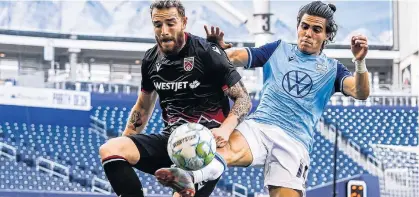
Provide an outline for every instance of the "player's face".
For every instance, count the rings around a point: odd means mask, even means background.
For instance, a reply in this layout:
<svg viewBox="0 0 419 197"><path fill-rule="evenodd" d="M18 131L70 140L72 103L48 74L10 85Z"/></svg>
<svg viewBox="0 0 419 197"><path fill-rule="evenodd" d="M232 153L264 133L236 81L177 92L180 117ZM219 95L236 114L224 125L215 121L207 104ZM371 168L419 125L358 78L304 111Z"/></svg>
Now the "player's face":
<svg viewBox="0 0 419 197"><path fill-rule="evenodd" d="M178 12L177 8L173 7L166 9L158 9L154 8L152 12L152 22L154 27L155 37L161 51L166 54L175 54L180 51L185 41L184 38L184 30L186 26L187 17L181 17Z"/></svg>
<svg viewBox="0 0 419 197"><path fill-rule="evenodd" d="M303 52L307 54L318 54L320 53L323 42L327 40L328 37L326 33L326 19L321 17L304 14L297 29L298 33L298 48Z"/></svg>

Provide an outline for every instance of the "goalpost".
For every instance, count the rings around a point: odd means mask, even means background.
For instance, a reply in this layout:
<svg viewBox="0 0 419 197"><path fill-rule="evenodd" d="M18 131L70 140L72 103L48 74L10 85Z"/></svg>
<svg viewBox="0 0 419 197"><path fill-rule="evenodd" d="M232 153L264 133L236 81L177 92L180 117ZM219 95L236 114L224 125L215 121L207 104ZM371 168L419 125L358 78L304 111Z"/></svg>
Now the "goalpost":
<svg viewBox="0 0 419 197"><path fill-rule="evenodd" d="M412 147L391 145L374 144L372 145L374 154L377 159L381 162L382 173L379 175L380 185L380 192L382 197L419 197L419 146Z"/></svg>

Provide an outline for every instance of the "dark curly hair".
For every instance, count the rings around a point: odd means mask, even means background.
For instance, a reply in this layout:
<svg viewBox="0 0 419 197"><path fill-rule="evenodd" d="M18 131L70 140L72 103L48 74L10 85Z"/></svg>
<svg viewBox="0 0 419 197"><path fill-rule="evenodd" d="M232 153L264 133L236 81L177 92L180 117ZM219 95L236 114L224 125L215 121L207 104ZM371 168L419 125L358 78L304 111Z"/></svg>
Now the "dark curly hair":
<svg viewBox="0 0 419 197"><path fill-rule="evenodd" d="M322 48L323 49L325 44L328 44L329 42L333 42L334 37L335 37L338 30L338 26L335 22L333 17L336 10L336 6L332 4L326 4L320 1L314 1L300 8L297 18L297 26L299 25L304 14L321 17L326 19L327 22L326 27L326 32L329 37L323 45Z"/></svg>
<svg viewBox="0 0 419 197"><path fill-rule="evenodd" d="M182 3L178 0L155 0L150 6L150 13L151 15L154 8L159 9L165 9L174 7L177 8L178 12L181 17L184 17L185 15L185 8Z"/></svg>

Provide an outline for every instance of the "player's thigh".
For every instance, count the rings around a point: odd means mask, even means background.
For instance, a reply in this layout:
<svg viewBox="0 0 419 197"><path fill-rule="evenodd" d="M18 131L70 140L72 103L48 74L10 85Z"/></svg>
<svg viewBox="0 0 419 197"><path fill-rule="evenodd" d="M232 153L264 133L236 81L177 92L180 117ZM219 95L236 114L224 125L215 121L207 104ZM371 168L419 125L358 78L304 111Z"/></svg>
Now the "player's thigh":
<svg viewBox="0 0 419 197"><path fill-rule="evenodd" d="M230 135L229 142L226 146L217 149L217 152L223 156L223 157L226 161L228 165L233 166L245 166L243 167L249 166L252 162L253 159L250 148L245 137L237 130L234 130L232 134Z"/></svg>
<svg viewBox="0 0 419 197"><path fill-rule="evenodd" d="M118 137L109 140L99 148L99 153L102 159L105 159L112 156L119 156L125 158L129 163L133 165L137 163L139 161L140 157L140 152L135 144L130 138L126 137Z"/></svg>
<svg viewBox="0 0 419 197"><path fill-rule="evenodd" d="M226 160L229 166L260 166L264 165L267 157L268 152L266 148L265 139L266 137L261 130L260 124L253 120L245 120L237 126L235 130L230 137L229 140L228 146L221 150L219 150Z"/></svg>
<svg viewBox="0 0 419 197"><path fill-rule="evenodd" d="M306 182L310 161L308 151L304 145L294 139L281 129L273 126L265 126L264 130L268 138L270 146L268 147L269 153L266 160L264 172L264 186L275 186L281 188L288 188L305 193ZM276 189L282 191L280 190L289 191L287 189Z"/></svg>
<svg viewBox="0 0 419 197"><path fill-rule="evenodd" d="M303 197L302 193L301 191L289 188L277 186L268 186L269 192L270 197Z"/></svg>
<svg viewBox="0 0 419 197"><path fill-rule="evenodd" d="M168 154L167 149L167 145L169 136L164 134L139 134L135 135L129 136L136 145L140 153L141 157L139 161L133 166L143 172L153 175L157 169L170 167L173 164Z"/></svg>

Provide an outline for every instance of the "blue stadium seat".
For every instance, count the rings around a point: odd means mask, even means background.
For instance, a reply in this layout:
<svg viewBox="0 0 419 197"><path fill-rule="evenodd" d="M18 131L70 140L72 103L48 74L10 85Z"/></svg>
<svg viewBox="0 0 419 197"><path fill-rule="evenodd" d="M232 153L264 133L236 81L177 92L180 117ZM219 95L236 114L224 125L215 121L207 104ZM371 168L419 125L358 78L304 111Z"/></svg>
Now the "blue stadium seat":
<svg viewBox="0 0 419 197"><path fill-rule="evenodd" d="M417 107L384 106L374 106L370 107L362 106L328 106L323 115L326 124L333 124L338 126L337 128L341 131L344 137L358 143L361 149L361 152L367 155L369 154L373 154L371 144L380 144L414 146L418 146L418 124L417 119L419 111Z"/></svg>

